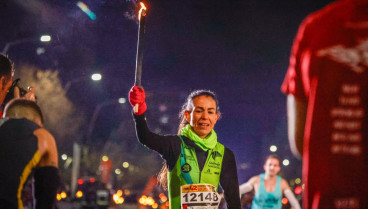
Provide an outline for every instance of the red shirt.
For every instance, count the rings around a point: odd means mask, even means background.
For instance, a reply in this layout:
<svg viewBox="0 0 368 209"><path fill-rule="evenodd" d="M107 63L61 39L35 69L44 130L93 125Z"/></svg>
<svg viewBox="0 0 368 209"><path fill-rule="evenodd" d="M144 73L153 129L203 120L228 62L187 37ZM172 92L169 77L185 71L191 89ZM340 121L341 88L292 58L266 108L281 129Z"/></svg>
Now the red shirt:
<svg viewBox="0 0 368 209"><path fill-rule="evenodd" d="M308 104L303 147L303 179L305 186L303 201L304 208L322 209L335 208L341 209L356 208L368 208L368 73L368 15L358 11L352 1L347 0L334 2L316 13L310 14L303 22L294 41L289 67L281 89L284 93L293 95L297 98L303 100Z"/></svg>

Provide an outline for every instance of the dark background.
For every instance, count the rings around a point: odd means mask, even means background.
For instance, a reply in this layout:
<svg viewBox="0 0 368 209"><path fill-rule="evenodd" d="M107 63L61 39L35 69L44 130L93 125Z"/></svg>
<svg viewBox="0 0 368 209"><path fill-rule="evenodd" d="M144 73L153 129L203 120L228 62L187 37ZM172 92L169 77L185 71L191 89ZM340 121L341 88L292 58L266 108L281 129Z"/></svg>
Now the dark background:
<svg viewBox="0 0 368 209"><path fill-rule="evenodd" d="M292 156L288 146L286 123L286 97L279 90L287 68L291 46L299 25L306 15L328 4L332 0L285 0L281 1L259 0L195 0L176 1L160 0L146 1L148 9L144 50L142 83L147 92L148 120L157 121L164 115L169 119L167 124L148 123L152 127L159 126L162 134L174 134L179 123L177 115L189 92L196 89L209 89L215 91L219 97L222 116L215 129L222 143L234 151L239 169L239 178L240 184L263 170L263 161L266 155L270 153L269 146L273 144L278 146L277 154L290 160L290 166L283 168L284 174L288 179L300 177L301 162ZM34 52L41 44L36 41L24 43L12 46L7 53L17 66L23 63L31 64L43 69L58 70L63 84L98 71L103 75L103 80L97 84L87 80L81 80L72 84L68 96L74 104L90 118L97 105L112 98L127 97L128 92L134 81L134 73L138 24L134 16L137 11L135 1L119 0L87 0L83 2L97 15L97 20L92 20L76 6L77 0L35 0L31 1L15 0L1 0L0 5L0 47L4 47L6 43L26 38L36 38L45 33L52 35L52 42L42 45L47 51L39 56ZM106 136L123 120L131 120L130 114L123 118L117 115L114 107L105 108L98 121L93 136Z"/></svg>

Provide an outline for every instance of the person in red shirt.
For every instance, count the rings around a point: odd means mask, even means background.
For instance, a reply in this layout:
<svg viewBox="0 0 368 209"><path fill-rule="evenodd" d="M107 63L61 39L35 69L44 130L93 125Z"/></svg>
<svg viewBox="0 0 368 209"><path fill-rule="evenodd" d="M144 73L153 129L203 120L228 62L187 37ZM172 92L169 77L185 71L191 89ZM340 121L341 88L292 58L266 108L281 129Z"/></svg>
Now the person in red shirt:
<svg viewBox="0 0 368 209"><path fill-rule="evenodd" d="M288 124L288 133L291 150L295 156L302 157L303 163L303 181L305 185L303 196L303 208L308 209L326 208L347 209L362 209L368 208L368 183L366 179L368 172L368 0L339 0L328 5L324 8L309 15L301 24L294 42L290 59L290 64L283 83L281 89L287 96Z"/></svg>

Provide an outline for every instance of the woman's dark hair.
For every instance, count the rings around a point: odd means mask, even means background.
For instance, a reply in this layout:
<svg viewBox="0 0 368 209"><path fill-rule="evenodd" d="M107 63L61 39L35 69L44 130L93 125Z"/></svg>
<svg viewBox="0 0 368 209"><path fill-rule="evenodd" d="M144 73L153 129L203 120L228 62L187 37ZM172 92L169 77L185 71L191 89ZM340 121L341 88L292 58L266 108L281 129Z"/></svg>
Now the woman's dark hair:
<svg viewBox="0 0 368 209"><path fill-rule="evenodd" d="M217 97L215 93L209 90L205 90L201 89L203 90L196 90L191 92L188 96L185 103L182 106L181 110L179 114L180 123L178 127L178 135L182 134L181 133L181 129L185 127L185 126L190 123L186 120L185 115L184 116L185 111L191 111L193 107L193 99L199 96L205 96L210 97L215 101L216 105L216 113L220 113L219 103ZM158 180L163 188L166 190L168 185L167 184L167 174L168 170L166 162L165 161L161 170L158 174L157 176Z"/></svg>

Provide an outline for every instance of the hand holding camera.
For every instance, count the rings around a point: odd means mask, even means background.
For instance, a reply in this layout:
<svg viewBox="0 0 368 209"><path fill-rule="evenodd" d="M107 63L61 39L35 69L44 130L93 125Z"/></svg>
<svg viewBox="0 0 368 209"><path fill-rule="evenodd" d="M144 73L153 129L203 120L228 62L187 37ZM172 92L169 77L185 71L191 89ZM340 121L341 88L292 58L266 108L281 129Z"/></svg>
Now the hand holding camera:
<svg viewBox="0 0 368 209"><path fill-rule="evenodd" d="M15 79L12 84L8 91L8 92L3 102L3 105L7 104L11 99L15 98L19 98L21 97L29 100L36 101L36 97L35 95L36 89L32 87L28 87L28 91L23 88L19 85L20 79L18 78L19 79Z"/></svg>
<svg viewBox="0 0 368 209"><path fill-rule="evenodd" d="M15 86L14 91L14 98L20 98L20 97L24 98L28 100L36 101L36 95L35 97L36 89L33 87L29 86L28 88L28 92L22 88L18 86Z"/></svg>

